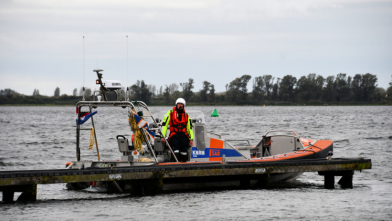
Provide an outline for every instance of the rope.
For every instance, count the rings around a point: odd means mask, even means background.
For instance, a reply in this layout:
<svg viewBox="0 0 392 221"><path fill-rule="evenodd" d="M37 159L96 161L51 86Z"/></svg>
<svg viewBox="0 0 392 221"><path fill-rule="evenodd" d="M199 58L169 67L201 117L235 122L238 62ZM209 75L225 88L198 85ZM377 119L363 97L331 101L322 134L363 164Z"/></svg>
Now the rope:
<svg viewBox="0 0 392 221"><path fill-rule="evenodd" d="M89 150L91 150L94 144L95 140L94 131L94 127L92 127L91 130L90 137Z"/></svg>
<svg viewBox="0 0 392 221"><path fill-rule="evenodd" d="M142 142L145 141L143 136L138 125L137 124L135 118L134 118L132 113L130 113L130 115L128 119L129 124L131 128L131 131L135 132L134 133L133 140L134 148L139 152L143 153L144 151L143 152Z"/></svg>

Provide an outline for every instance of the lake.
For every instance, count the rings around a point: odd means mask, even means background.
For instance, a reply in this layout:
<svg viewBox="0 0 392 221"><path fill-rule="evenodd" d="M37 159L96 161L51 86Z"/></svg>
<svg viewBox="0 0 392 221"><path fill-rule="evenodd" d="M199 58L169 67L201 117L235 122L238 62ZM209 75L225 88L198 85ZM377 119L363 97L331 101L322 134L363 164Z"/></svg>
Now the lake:
<svg viewBox="0 0 392 221"><path fill-rule="evenodd" d="M128 194L105 194L66 190L64 184L38 185L37 202L31 203L0 204L1 220L43 220L75 220L87 219L110 220L275 220L392 220L392 106L297 106L281 107L269 106L265 107L245 106L210 106L206 107L186 107L186 110L201 110L206 116L207 131L218 134L227 139L247 139L255 145L267 131L280 129L285 130L296 130L301 137L315 139L326 139L334 141L334 157L362 157L372 159L372 170L355 171L353 182L353 189L340 189L338 183L334 190L323 189L323 177L315 173L305 173L294 182L267 189L210 189L206 191L190 191L141 197L133 197ZM76 120L75 107L0 106L0 170L53 169L64 168L67 161L75 160ZM126 109L98 108L98 113L94 118L101 159L117 159L121 156L117 146L116 135L131 135L127 120ZM82 132L81 159L97 159L95 150L88 151L89 132ZM173 107L150 107L153 113L168 110ZM209 116L215 107L220 115L217 119ZM15 199L20 194L16 192Z"/></svg>

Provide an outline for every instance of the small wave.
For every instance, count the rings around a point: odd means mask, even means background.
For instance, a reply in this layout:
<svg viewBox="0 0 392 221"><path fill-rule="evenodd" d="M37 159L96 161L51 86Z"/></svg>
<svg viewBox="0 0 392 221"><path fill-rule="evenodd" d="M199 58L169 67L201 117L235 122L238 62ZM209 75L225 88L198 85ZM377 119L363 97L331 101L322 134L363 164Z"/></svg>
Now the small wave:
<svg viewBox="0 0 392 221"><path fill-rule="evenodd" d="M363 138L366 139L383 139L383 137L369 137L367 138Z"/></svg>
<svg viewBox="0 0 392 221"><path fill-rule="evenodd" d="M347 142L349 142L349 139L345 139L341 140L334 140L334 143Z"/></svg>

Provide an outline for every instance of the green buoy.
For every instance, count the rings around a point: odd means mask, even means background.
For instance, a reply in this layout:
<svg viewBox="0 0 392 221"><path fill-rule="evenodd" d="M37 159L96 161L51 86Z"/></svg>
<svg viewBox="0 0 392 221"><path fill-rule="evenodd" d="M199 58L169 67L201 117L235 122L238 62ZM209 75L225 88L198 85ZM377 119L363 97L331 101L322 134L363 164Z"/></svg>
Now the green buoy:
<svg viewBox="0 0 392 221"><path fill-rule="evenodd" d="M219 115L216 109L214 109L211 115L211 117L219 117Z"/></svg>

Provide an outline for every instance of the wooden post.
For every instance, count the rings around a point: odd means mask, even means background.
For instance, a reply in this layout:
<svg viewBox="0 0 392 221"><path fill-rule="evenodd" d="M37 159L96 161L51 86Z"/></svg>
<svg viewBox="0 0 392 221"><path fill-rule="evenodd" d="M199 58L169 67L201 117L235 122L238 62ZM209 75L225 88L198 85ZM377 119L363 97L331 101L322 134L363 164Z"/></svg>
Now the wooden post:
<svg viewBox="0 0 392 221"><path fill-rule="evenodd" d="M340 180L339 180L338 184L342 185L341 186L341 188L353 188L353 181L352 183L354 171L348 171L345 175L344 174Z"/></svg>
<svg viewBox="0 0 392 221"><path fill-rule="evenodd" d="M335 183L334 177L337 176L341 176L343 177L339 180L338 184L340 184L342 188L353 188L352 180L353 178L354 171L352 170L344 170L342 171L319 171L318 173L319 175L323 175L325 179L324 180L324 184L326 189L334 189L334 181Z"/></svg>
<svg viewBox="0 0 392 221"><path fill-rule="evenodd" d="M32 201L36 201L37 195L37 185L35 184L36 185L31 185L30 188L27 189L26 192L22 192L22 194L18 197L17 201L20 202Z"/></svg>
<svg viewBox="0 0 392 221"><path fill-rule="evenodd" d="M133 180L129 183L131 183L131 195L136 196L148 195L149 196L158 194L162 192L163 190L163 179L152 179L148 180Z"/></svg>
<svg viewBox="0 0 392 221"><path fill-rule="evenodd" d="M3 191L2 200L5 203L12 203L13 201L14 196L14 192L12 191Z"/></svg>
<svg viewBox="0 0 392 221"><path fill-rule="evenodd" d="M240 187L244 189L248 189L250 186L250 179L249 179L244 178L240 180Z"/></svg>
<svg viewBox="0 0 392 221"><path fill-rule="evenodd" d="M21 185L9 186L5 186L1 187L0 191L3 191L3 197L2 201L5 203L9 203L13 202L14 194L16 192L22 192L22 194L18 197L17 201L21 202L32 201L36 201L37 189L37 184L33 184L31 185Z"/></svg>
<svg viewBox="0 0 392 221"><path fill-rule="evenodd" d="M331 174L328 174L324 175L324 188L327 189L334 189L335 180L335 176Z"/></svg>
<svg viewBox="0 0 392 221"><path fill-rule="evenodd" d="M259 178L255 186L259 188L268 189L270 186L270 174L265 174L261 176L259 176Z"/></svg>

